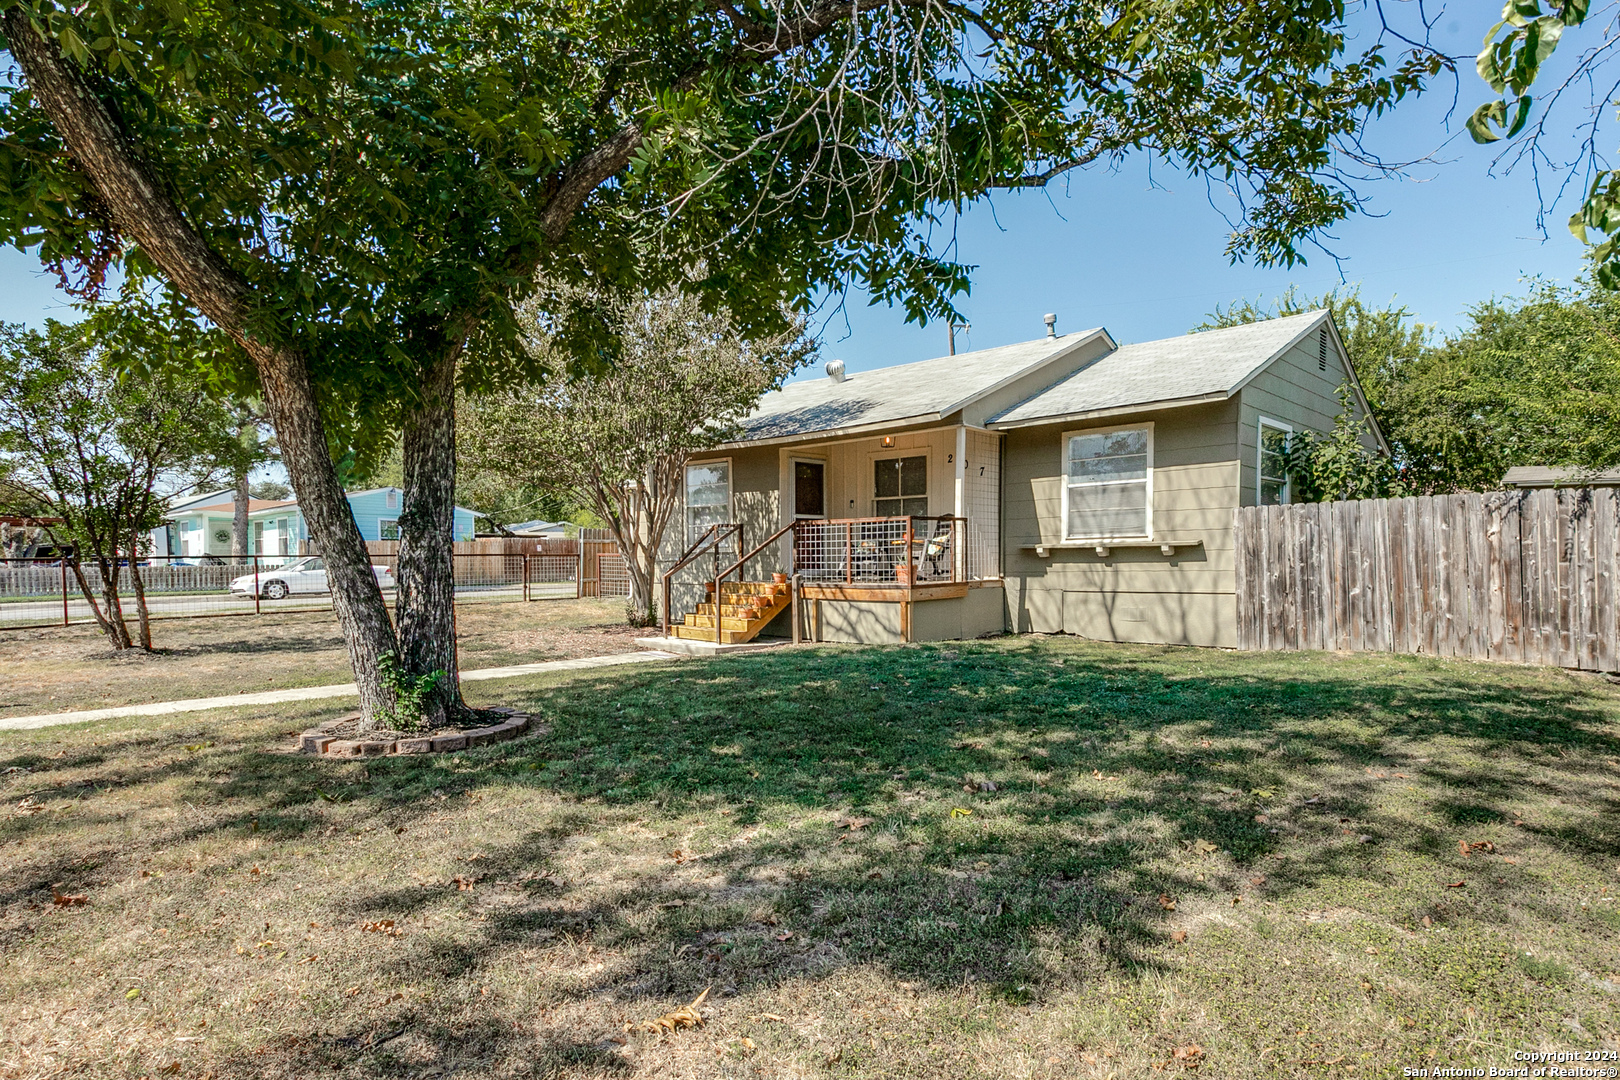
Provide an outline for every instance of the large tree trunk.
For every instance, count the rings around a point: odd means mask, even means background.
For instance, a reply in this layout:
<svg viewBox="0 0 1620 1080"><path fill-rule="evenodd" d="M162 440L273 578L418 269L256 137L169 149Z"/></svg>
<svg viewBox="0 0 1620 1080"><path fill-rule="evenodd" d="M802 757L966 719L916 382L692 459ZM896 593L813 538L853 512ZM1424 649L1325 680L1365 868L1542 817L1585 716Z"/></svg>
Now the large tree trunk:
<svg viewBox="0 0 1620 1080"><path fill-rule="evenodd" d="M248 518L250 494L247 473L243 472L236 477L233 508L232 551L233 560L240 562L245 560L249 554L248 545L248 535L249 523Z"/></svg>
<svg viewBox="0 0 1620 1080"><path fill-rule="evenodd" d="M431 699L424 701L424 721L432 727L458 720L470 713L460 696L454 599L455 373L460 341L443 344L423 374L419 396L405 412L402 436L404 496L399 522L396 619L401 651L400 664L406 675L422 679L436 671L444 672Z"/></svg>
<svg viewBox="0 0 1620 1080"><path fill-rule="evenodd" d="M26 7L12 6L3 15L5 35L33 95L63 139L67 149L112 214L121 234L134 240L179 291L207 317L235 338L253 360L301 509L327 567L334 608L345 636L365 718L392 704L392 695L380 678L379 657L397 647L387 609L370 568L369 557L334 468L306 359L298 352L254 336L250 328L257 303L250 283L194 230L77 67L33 27Z"/></svg>

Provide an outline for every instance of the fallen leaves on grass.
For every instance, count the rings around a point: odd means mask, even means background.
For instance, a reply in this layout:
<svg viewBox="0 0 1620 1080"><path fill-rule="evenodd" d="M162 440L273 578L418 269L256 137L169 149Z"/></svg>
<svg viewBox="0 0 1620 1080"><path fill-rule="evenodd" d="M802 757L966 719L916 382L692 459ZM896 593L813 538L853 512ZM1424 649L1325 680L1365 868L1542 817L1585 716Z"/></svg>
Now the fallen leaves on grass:
<svg viewBox="0 0 1620 1080"><path fill-rule="evenodd" d="M1195 1043L1177 1048L1173 1051L1173 1059L1185 1069L1197 1068L1202 1062L1205 1053L1202 1047Z"/></svg>
<svg viewBox="0 0 1620 1080"><path fill-rule="evenodd" d="M1192 841L1188 844L1188 848L1194 855L1205 855L1212 854L1220 850L1218 845L1204 839L1199 838Z"/></svg>
<svg viewBox="0 0 1620 1080"><path fill-rule="evenodd" d="M1158 902L1161 908L1167 911L1172 911L1176 909L1176 902L1166 894L1160 894L1158 898Z"/></svg>
<svg viewBox="0 0 1620 1080"><path fill-rule="evenodd" d="M873 819L868 817L846 817L839 826L853 832L863 829L873 823Z"/></svg>
<svg viewBox="0 0 1620 1080"><path fill-rule="evenodd" d="M1094 769L1092 774L1094 779L1106 782L1116 781L1120 778L1116 775L1105 775L1099 770Z"/></svg>
<svg viewBox="0 0 1620 1080"><path fill-rule="evenodd" d="M957 818L966 817L972 815L972 810L959 807L954 807L951 812L951 818Z"/></svg>
<svg viewBox="0 0 1620 1080"><path fill-rule="evenodd" d="M1448 888L1460 888L1465 887L1466 883L1465 881L1459 880L1460 881L1443 883L1443 887Z"/></svg>
<svg viewBox="0 0 1620 1080"><path fill-rule="evenodd" d="M790 930L782 933L775 935L775 939L779 942L785 942L793 938L794 934Z"/></svg>
<svg viewBox="0 0 1620 1080"><path fill-rule="evenodd" d="M1464 857L1470 857L1473 852L1495 853L1494 843L1488 841L1479 841L1471 842L1464 840L1459 840L1459 846L1460 854Z"/></svg>
<svg viewBox="0 0 1620 1080"><path fill-rule="evenodd" d="M451 879L450 883L456 885L458 891L473 891L478 878L458 875Z"/></svg>
<svg viewBox="0 0 1620 1080"><path fill-rule="evenodd" d="M53 885L52 890L53 906L66 907L85 906L89 902L86 894L64 894L60 892Z"/></svg>
<svg viewBox="0 0 1620 1080"><path fill-rule="evenodd" d="M690 857L689 854L679 849L675 849L667 854L675 863L680 864L684 863Z"/></svg>
<svg viewBox="0 0 1620 1080"><path fill-rule="evenodd" d="M1179 930L1171 933L1170 935L1172 942L1179 944L1186 942L1188 935L1186 930Z"/></svg>
<svg viewBox="0 0 1620 1080"><path fill-rule="evenodd" d="M658 1034L663 1033L672 1033L683 1028L700 1026L705 1022L698 1009L711 991L707 986L694 1000L687 1005L651 1020L636 1022L627 1022L624 1027L625 1032Z"/></svg>
<svg viewBox="0 0 1620 1080"><path fill-rule="evenodd" d="M365 932L378 933L393 937L399 937L399 932L393 919L385 919L384 920L364 921L359 924L359 929Z"/></svg>
<svg viewBox="0 0 1620 1080"><path fill-rule="evenodd" d="M45 805L30 797L24 797L17 805L14 816L31 816L43 812L47 809Z"/></svg>

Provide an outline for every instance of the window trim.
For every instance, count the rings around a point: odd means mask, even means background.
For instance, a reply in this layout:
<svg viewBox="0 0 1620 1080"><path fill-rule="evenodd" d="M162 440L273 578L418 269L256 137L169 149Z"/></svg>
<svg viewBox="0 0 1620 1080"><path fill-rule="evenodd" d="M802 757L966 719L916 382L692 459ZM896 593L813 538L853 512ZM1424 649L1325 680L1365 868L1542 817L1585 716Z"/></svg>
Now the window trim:
<svg viewBox="0 0 1620 1080"><path fill-rule="evenodd" d="M684 544L688 546L694 542L694 538L690 536L690 505L688 501L689 484L688 479L688 470L692 468L723 463L727 466L727 521L735 523L737 519L735 511L736 487L734 462L732 456L687 460L682 467L681 507L682 511Z"/></svg>
<svg viewBox="0 0 1620 1080"><path fill-rule="evenodd" d="M1061 532L1066 542L1083 541L1153 540L1154 531L1155 422L1141 422L1070 430L1063 432L1060 440ZM1070 510L1070 458L1068 444L1074 436L1107 434L1127 430L1145 430L1147 437L1147 459L1145 483L1144 532L1101 535L1073 535L1069 534ZM1136 481L1081 481L1083 486L1102 486Z"/></svg>
<svg viewBox="0 0 1620 1080"><path fill-rule="evenodd" d="M875 462L882 460L902 460L906 458L922 457L925 461L925 493L920 497L927 501L929 513L912 516L930 517L933 505L932 480L933 454L931 446L911 447L880 447L868 451L864 479L872 481L872 487L868 489L869 495L868 504L871 516L878 517L905 516L901 515L881 515L875 506L879 498L876 493ZM919 496L896 496L900 499L915 498Z"/></svg>
<svg viewBox="0 0 1620 1080"><path fill-rule="evenodd" d="M1265 451L1264 444L1264 432L1267 427L1285 432L1290 440L1297 430L1293 425L1260 414L1257 418L1256 432L1257 436L1255 465L1256 473L1254 493L1256 506L1270 505L1263 502L1263 488L1265 477L1262 463ZM1292 477L1284 475L1283 498L1280 505L1287 505L1291 504L1292 488Z"/></svg>
<svg viewBox="0 0 1620 1080"><path fill-rule="evenodd" d="M399 531L399 518L378 518L378 541L393 541L397 542L400 538ZM386 532L389 525L393 527L395 533L394 537L387 537Z"/></svg>

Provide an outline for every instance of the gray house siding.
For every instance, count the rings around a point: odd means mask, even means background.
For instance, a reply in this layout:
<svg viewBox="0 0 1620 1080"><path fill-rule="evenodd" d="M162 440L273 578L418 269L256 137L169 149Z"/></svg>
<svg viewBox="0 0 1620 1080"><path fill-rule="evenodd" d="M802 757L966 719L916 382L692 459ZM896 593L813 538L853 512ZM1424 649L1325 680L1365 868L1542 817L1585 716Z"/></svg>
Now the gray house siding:
<svg viewBox="0 0 1620 1080"><path fill-rule="evenodd" d="M1236 644L1231 522L1237 494L1237 403L1222 403L1113 417L1093 425L1076 423L1015 429L1008 432L1004 449L1003 543L1009 628L1019 632L1065 632L1107 640L1226 646ZM1156 547L1116 547L1099 557L1090 546L1062 548L1063 435L1065 431L1153 423L1153 540L1197 541L1167 557ZM1052 545L1044 558L1029 546Z"/></svg>
<svg viewBox="0 0 1620 1080"><path fill-rule="evenodd" d="M1241 506L1257 505L1258 432L1261 417L1283 422L1298 430L1331 431L1339 412L1338 389L1351 379L1333 332L1324 325L1327 334L1326 369L1322 367L1320 331L1311 334L1256 375L1240 391ZM1369 430L1362 440L1372 450L1380 446ZM1366 414L1354 397L1354 413L1361 418Z"/></svg>

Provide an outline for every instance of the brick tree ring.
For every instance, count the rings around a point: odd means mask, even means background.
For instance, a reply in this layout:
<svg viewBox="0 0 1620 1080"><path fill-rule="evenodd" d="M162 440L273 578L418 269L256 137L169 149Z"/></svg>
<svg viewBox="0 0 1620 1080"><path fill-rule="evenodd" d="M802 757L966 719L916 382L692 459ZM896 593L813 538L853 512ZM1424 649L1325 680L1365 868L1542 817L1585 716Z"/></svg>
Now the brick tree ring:
<svg viewBox="0 0 1620 1080"><path fill-rule="evenodd" d="M451 752L508 740L541 728L538 718L509 707L495 707L485 711L503 715L503 719L494 725L436 733L379 738L346 739L336 733L359 719L359 713L340 717L302 733L299 748L301 753L349 759Z"/></svg>

